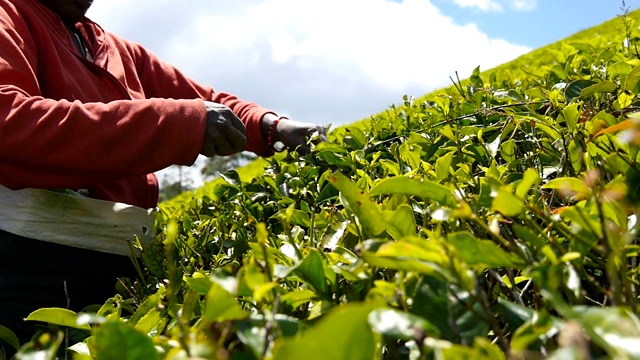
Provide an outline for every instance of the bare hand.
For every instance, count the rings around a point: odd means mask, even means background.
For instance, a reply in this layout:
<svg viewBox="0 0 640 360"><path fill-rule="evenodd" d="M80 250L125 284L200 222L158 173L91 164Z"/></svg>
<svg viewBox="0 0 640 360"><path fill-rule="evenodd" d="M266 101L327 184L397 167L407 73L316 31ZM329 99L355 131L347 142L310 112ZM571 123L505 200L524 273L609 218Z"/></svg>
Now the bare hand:
<svg viewBox="0 0 640 360"><path fill-rule="evenodd" d="M241 121L227 106L213 102L205 101L207 115L206 130L202 148L200 153L208 157L219 155L227 155L241 151L244 147L247 141L244 124Z"/></svg>

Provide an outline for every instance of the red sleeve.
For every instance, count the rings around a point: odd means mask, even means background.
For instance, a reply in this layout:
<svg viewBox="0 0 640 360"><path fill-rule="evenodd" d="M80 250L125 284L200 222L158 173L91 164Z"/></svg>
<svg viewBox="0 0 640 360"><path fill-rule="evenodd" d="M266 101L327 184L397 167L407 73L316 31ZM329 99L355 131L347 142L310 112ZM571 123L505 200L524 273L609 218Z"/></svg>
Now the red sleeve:
<svg viewBox="0 0 640 360"><path fill-rule="evenodd" d="M127 69L135 67L135 77L144 90L144 98L120 100L111 93L100 101L78 101L73 95L54 98L43 95L42 86L50 88L58 83L65 84L72 77L82 77L81 72L70 71L67 64L56 64L58 57L39 54L36 39L42 44L43 31L50 31L36 19L29 23L10 1L0 0L0 184L13 188L81 188L152 173L171 165L192 165L201 149L206 123L206 112L202 99L226 104L241 118L247 128L248 142L246 149L264 157L273 154L261 134L260 119L269 111L249 102L243 101L230 94L215 91L208 87L200 86L138 45L113 37L115 51L128 52L130 63L124 62L120 65ZM107 82L96 84L95 78L86 79L78 78L79 86L90 85L95 89L101 86L108 86ZM65 70L55 74L56 65Z"/></svg>
<svg viewBox="0 0 640 360"><path fill-rule="evenodd" d="M26 22L10 2L0 0L0 183L11 188L79 188L151 173L173 164L192 165L200 150L204 134L206 114L202 99L180 100L168 99L118 100L106 102L86 102L50 99L42 96L40 73L55 67L55 56L44 58L38 56L34 39L34 24ZM56 83L56 76L49 76L44 81ZM77 74L64 74L71 77Z"/></svg>
<svg viewBox="0 0 640 360"><path fill-rule="evenodd" d="M224 92L217 92L211 87L201 85L186 76L174 67L158 58L153 53L146 50L141 46L133 42L129 42L111 34L116 39L126 44L127 51L131 53L137 68L138 75L148 97L171 98L198 98L226 105L241 119L245 126L248 140L244 150L253 152L260 156L272 156L274 152L262 135L261 126L261 120L265 113L275 113L256 104L256 103L242 100L232 94Z"/></svg>

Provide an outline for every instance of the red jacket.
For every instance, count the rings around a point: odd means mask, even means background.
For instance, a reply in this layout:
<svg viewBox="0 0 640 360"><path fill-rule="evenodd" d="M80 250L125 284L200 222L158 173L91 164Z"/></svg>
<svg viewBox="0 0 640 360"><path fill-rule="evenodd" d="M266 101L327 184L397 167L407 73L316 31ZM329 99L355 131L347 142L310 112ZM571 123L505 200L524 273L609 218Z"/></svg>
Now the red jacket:
<svg viewBox="0 0 640 360"><path fill-rule="evenodd" d="M154 172L174 164L192 166L201 149L205 130L206 114L203 99L223 104L231 108L246 125L248 142L244 149L265 156L273 154L261 133L260 120L269 111L253 103L240 100L234 96L196 83L139 45L105 31L88 18L76 24L89 48L94 62L86 61L76 49L66 28L57 15L35 0L0 0L0 184L12 189L29 188L60 189L88 189L91 197L130 204L148 208L157 205L158 185Z"/></svg>

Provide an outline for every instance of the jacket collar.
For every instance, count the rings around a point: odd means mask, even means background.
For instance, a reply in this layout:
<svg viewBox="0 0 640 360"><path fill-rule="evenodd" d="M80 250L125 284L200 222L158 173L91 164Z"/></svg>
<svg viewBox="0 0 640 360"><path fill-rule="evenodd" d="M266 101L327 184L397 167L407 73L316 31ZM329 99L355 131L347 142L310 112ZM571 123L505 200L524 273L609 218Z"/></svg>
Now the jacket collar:
<svg viewBox="0 0 640 360"><path fill-rule="evenodd" d="M18 8L25 7L27 11L31 11L41 19L43 23L49 31L66 45L70 51L77 52L77 51L66 26L55 12L51 10L37 0L11 0ZM105 31L97 24L86 17L74 26L82 35L96 64L101 65L106 65L108 49Z"/></svg>

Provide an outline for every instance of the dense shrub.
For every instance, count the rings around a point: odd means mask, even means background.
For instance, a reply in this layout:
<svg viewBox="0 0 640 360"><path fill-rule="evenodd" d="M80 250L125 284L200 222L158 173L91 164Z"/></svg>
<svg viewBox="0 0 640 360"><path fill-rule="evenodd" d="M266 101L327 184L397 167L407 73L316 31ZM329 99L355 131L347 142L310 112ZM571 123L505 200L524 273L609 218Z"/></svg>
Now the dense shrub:
<svg viewBox="0 0 640 360"><path fill-rule="evenodd" d="M400 105L361 123L333 131L329 142L317 144L309 156L290 154L270 160L264 172L246 182L234 170L223 175L224 180L197 197L185 196L163 205L157 241L145 251L140 264L145 280L122 284L122 294L108 300L96 316L80 315L54 309L34 313L34 318L49 320L51 329L92 326L92 337L72 347L76 358L162 358L305 359L530 358L640 358L640 321L638 317L637 218L640 189L639 126L640 62L630 33L618 32L585 40L564 42L537 56L537 65L515 71L506 66L484 74L477 68L468 80L418 101L406 95ZM39 339L50 352L60 346L63 333L54 332ZM36 342L26 346L23 354L33 354L44 345Z"/></svg>

